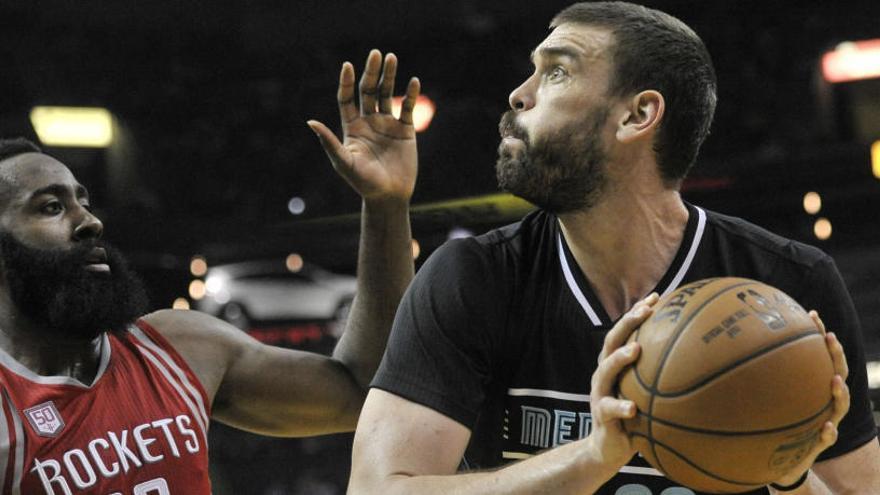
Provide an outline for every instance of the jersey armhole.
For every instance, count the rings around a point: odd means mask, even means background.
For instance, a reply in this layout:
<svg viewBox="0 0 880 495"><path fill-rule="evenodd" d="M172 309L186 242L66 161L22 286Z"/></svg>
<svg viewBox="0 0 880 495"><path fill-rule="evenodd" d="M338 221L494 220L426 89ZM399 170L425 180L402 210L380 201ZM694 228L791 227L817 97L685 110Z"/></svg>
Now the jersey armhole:
<svg viewBox="0 0 880 495"><path fill-rule="evenodd" d="M211 416L211 405L208 395L201 382L184 359L161 333L148 323L142 319L138 319L135 324L152 342L168 354L178 368L182 370L201 396L202 401L205 405L207 416Z"/></svg>

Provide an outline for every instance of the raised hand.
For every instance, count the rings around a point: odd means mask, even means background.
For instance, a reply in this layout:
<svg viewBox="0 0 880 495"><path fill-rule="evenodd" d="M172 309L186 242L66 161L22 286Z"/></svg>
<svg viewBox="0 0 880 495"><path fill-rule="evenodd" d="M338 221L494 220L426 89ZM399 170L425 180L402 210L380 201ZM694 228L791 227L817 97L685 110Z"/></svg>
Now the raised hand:
<svg viewBox="0 0 880 495"><path fill-rule="evenodd" d="M366 200L409 200L413 192L417 171L416 133L413 125L412 114L420 88L418 78L411 78L408 84L399 119L394 117L391 112L397 63L396 55L389 53L382 60L382 54L377 50L372 50L367 57L366 65L359 84L360 110L356 107L354 98L355 74L351 63L345 62L341 69L337 97L342 127L343 138L342 143L326 125L312 119L307 123L319 138L324 149L337 172Z"/></svg>

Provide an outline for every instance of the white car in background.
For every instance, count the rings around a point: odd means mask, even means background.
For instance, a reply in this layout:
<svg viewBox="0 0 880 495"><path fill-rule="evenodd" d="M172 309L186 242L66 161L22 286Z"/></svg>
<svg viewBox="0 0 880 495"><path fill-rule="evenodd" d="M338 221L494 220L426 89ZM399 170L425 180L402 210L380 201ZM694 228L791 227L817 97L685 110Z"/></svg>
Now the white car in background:
<svg viewBox="0 0 880 495"><path fill-rule="evenodd" d="M213 266L208 269L205 280L206 294L196 305L196 309L219 317L243 329L247 329L255 322L328 321L344 321L356 292L356 277L336 274L314 265L300 262L295 267L296 271L289 269L284 259L253 261Z"/></svg>

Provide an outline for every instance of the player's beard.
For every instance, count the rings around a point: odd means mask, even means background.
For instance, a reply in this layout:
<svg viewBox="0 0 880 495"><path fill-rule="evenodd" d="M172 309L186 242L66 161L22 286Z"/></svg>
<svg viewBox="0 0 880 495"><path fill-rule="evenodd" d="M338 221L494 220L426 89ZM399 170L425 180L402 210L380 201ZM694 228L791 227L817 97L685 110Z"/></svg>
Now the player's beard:
<svg viewBox="0 0 880 495"><path fill-rule="evenodd" d="M131 269L119 251L102 242L85 242L69 250L32 248L21 243L10 234L3 231L0 235L0 259L5 280L12 301L19 312L33 323L48 338L62 339L66 341L89 341L106 332L123 333L127 326L146 311L147 299L143 284ZM110 272L94 272L85 269L94 247L104 247Z"/></svg>
<svg viewBox="0 0 880 495"><path fill-rule="evenodd" d="M512 150L502 144L499 148L499 157L496 163L496 176L501 189L527 200L543 209L555 214L587 210L596 204L606 183L605 167L606 157L602 148L601 133L610 111L608 107L601 106L588 113L584 120L570 124L543 138L531 142L526 131L516 122L516 113L510 110L503 115L499 126L502 134L520 139L524 145L524 150Z"/></svg>

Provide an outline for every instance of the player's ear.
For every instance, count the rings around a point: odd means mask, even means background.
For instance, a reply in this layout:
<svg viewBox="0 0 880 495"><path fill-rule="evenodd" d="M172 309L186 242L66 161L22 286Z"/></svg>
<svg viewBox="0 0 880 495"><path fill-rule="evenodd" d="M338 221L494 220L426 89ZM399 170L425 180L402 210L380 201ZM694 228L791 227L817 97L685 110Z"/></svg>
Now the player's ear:
<svg viewBox="0 0 880 495"><path fill-rule="evenodd" d="M665 111L665 100L660 92L653 90L646 90L637 94L628 100L623 102L625 106L624 110L618 120L616 136L619 141L625 143L634 141L647 136L653 136L659 126Z"/></svg>

